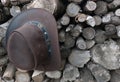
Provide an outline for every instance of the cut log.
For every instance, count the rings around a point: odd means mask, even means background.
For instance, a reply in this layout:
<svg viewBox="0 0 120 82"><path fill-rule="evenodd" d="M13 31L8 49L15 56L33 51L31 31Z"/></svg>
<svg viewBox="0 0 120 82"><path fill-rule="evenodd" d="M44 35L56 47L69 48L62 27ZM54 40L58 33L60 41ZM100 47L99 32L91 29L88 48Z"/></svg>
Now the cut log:
<svg viewBox="0 0 120 82"><path fill-rule="evenodd" d="M16 70L14 65L10 63L7 65L7 67L3 75L4 80L12 80L15 73L15 69Z"/></svg>

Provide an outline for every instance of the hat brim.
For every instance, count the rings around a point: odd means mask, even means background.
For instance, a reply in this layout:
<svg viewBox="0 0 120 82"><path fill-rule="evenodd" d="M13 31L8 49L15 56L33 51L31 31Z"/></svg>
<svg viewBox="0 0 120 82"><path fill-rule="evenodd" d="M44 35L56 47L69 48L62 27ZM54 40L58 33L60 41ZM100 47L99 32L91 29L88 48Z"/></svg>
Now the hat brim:
<svg viewBox="0 0 120 82"><path fill-rule="evenodd" d="M8 27L6 34L6 44L7 46L7 42L12 32L26 23L30 21L38 21L42 23L44 25L45 25L49 35L51 42L52 51L51 58L48 65L45 65L44 68L45 72L47 69L47 71L58 70L60 68L61 64L61 59L59 46L58 35L57 28L57 24L55 20L55 19L51 13L45 10L38 8L34 8L36 9L30 9L28 10L23 12L15 17L12 21ZM39 67L37 70L41 70Z"/></svg>

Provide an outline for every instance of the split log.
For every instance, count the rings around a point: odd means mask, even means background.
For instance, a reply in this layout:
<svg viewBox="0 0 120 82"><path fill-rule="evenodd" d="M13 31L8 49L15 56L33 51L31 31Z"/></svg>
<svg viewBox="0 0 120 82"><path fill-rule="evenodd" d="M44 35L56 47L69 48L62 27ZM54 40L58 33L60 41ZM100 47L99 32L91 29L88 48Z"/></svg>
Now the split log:
<svg viewBox="0 0 120 82"><path fill-rule="evenodd" d="M94 15L95 23L96 27L97 25L101 25L102 21L102 18L101 17L96 15L95 17Z"/></svg>
<svg viewBox="0 0 120 82"><path fill-rule="evenodd" d="M116 26L112 24L109 24L105 25L105 34L108 35L112 35L116 34L117 30L116 31Z"/></svg>
<svg viewBox="0 0 120 82"><path fill-rule="evenodd" d="M84 13L80 13L75 17L75 21L78 23L79 22L85 22L87 18L87 15L83 14Z"/></svg>
<svg viewBox="0 0 120 82"><path fill-rule="evenodd" d="M44 78L44 76L43 71L39 71L35 70L33 73L32 78L34 82L43 82Z"/></svg>
<svg viewBox="0 0 120 82"><path fill-rule="evenodd" d="M87 1L86 5L85 6L85 10L88 11L93 11L97 8L97 4L93 1Z"/></svg>
<svg viewBox="0 0 120 82"><path fill-rule="evenodd" d="M120 9L117 9L115 12L116 17L117 16L120 16Z"/></svg>
<svg viewBox="0 0 120 82"><path fill-rule="evenodd" d="M7 65L7 67L3 75L4 80L12 80L15 73L15 69L16 70L14 65L10 63Z"/></svg>
<svg viewBox="0 0 120 82"><path fill-rule="evenodd" d="M82 34L84 38L90 40L94 38L95 37L95 33L96 33L94 29L90 27L88 27L84 29L83 30Z"/></svg>
<svg viewBox="0 0 120 82"><path fill-rule="evenodd" d="M77 48L82 49L82 50L86 49L86 44L85 40L81 37L77 39L76 44Z"/></svg>
<svg viewBox="0 0 120 82"><path fill-rule="evenodd" d="M103 1L97 1L96 5L97 3L97 7L95 11L93 12L97 15L102 15L106 14L108 10L107 7L107 3Z"/></svg>
<svg viewBox="0 0 120 82"><path fill-rule="evenodd" d="M70 23L70 19L69 16L65 15L61 18L61 24L64 25L68 25Z"/></svg>
<svg viewBox="0 0 120 82"><path fill-rule="evenodd" d="M76 38L80 35L81 32L82 34L82 29L83 29L82 25L77 24L71 31L71 35Z"/></svg>
<svg viewBox="0 0 120 82"><path fill-rule="evenodd" d="M106 34L105 36L105 31L101 30L96 30L96 32L95 39L96 43L104 43L104 42L107 38Z"/></svg>
<svg viewBox="0 0 120 82"><path fill-rule="evenodd" d="M92 26L93 28L96 24L94 17L90 16L89 17L88 15L86 20L88 25Z"/></svg>
<svg viewBox="0 0 120 82"><path fill-rule="evenodd" d="M10 8L10 12L13 17L17 16L20 12L21 14L21 10L19 6L12 6L12 8Z"/></svg>
<svg viewBox="0 0 120 82"><path fill-rule="evenodd" d="M86 43L87 50L88 49L92 48L95 44L95 41L93 40L87 40Z"/></svg>
<svg viewBox="0 0 120 82"><path fill-rule="evenodd" d="M8 6L10 2L10 0L1 0L1 2L4 6Z"/></svg>
<svg viewBox="0 0 120 82"><path fill-rule="evenodd" d="M115 25L120 25L120 18L118 16L114 16L112 17L111 18L111 23Z"/></svg>
<svg viewBox="0 0 120 82"><path fill-rule="evenodd" d="M26 72L27 73L24 72L16 71L15 77L16 81L14 82L30 82L30 75Z"/></svg>
<svg viewBox="0 0 120 82"><path fill-rule="evenodd" d="M113 16L109 13L110 14L105 14L107 15L103 16L102 20L102 23L110 23L111 21L111 17Z"/></svg>
<svg viewBox="0 0 120 82"><path fill-rule="evenodd" d="M75 42L75 41L72 36L71 36L68 34L66 34L65 39L64 46L67 48L72 48L74 46Z"/></svg>
<svg viewBox="0 0 120 82"><path fill-rule="evenodd" d="M79 12L81 8L80 7L80 6L74 3L70 3L67 7L66 12L70 17L75 17Z"/></svg>
<svg viewBox="0 0 120 82"><path fill-rule="evenodd" d="M74 24L69 24L69 25L66 29L66 30L64 31L69 32L74 28Z"/></svg>

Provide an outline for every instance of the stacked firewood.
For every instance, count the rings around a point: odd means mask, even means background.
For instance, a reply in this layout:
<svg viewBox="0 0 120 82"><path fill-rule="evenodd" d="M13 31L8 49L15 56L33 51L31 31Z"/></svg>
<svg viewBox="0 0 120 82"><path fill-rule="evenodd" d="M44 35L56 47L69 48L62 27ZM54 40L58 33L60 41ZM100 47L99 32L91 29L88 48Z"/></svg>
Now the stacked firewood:
<svg viewBox="0 0 120 82"><path fill-rule="evenodd" d="M0 82L120 82L120 0L5 0L1 0L0 5L0 21L1 25L0 26ZM43 8L47 10L52 13L55 17L56 18L58 31L61 55L62 59L62 63L61 68L60 70L44 72L45 71L40 71L36 70L30 71L22 70L18 68L15 68L9 61L6 50L3 48L4 42L4 38L6 31L7 27L10 23L11 19L23 11L24 11L31 8ZM51 5L56 1L56 5Z"/></svg>

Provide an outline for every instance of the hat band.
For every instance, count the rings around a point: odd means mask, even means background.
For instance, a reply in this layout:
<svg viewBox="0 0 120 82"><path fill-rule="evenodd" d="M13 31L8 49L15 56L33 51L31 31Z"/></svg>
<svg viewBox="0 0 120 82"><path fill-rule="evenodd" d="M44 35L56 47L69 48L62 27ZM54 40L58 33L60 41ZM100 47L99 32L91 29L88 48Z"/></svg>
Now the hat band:
<svg viewBox="0 0 120 82"><path fill-rule="evenodd" d="M47 45L48 49L49 56L51 56L51 42L46 28L43 24L37 21L29 21L28 23L36 26L43 32L44 38Z"/></svg>

